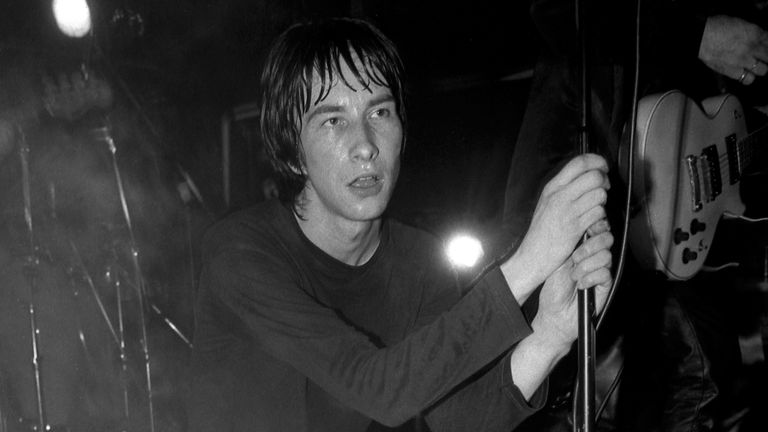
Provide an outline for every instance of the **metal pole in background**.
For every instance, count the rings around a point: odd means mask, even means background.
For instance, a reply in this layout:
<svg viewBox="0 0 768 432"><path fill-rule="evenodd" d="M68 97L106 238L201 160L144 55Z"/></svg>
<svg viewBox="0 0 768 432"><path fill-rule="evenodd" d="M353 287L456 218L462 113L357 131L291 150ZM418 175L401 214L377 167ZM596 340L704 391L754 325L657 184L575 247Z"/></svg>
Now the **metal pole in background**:
<svg viewBox="0 0 768 432"><path fill-rule="evenodd" d="M123 183L117 161L116 153L117 149L108 125L97 130L98 137L106 142L109 149L117 187L125 221L129 236L131 261L134 273L134 285L139 301L139 321L142 337L141 346L144 358L146 386L148 401L150 432L155 432L155 426L153 392L151 377L151 370L145 309L148 310L144 280L139 261L139 256Z"/></svg>
<svg viewBox="0 0 768 432"><path fill-rule="evenodd" d="M19 152L22 171L22 186L24 210L24 217L27 230L29 251L24 264L24 273L28 282L29 292L28 310L30 326L32 347L32 361L37 408L37 426L40 431L46 430L46 419L44 407L44 399L41 369L39 331L37 321L34 297L36 290L36 280L39 268L39 259L33 224L31 202L31 182L29 166L29 156L30 150L23 131L19 128L20 145Z"/></svg>

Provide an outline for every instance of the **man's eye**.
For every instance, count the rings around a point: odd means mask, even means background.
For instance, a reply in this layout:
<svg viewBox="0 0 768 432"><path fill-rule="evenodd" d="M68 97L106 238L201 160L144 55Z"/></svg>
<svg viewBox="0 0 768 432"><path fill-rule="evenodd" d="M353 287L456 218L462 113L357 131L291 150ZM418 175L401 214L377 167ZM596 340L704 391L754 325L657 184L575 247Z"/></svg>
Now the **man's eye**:
<svg viewBox="0 0 768 432"><path fill-rule="evenodd" d="M341 122L341 120L335 116L324 121L323 124L324 125L333 127L339 125Z"/></svg>
<svg viewBox="0 0 768 432"><path fill-rule="evenodd" d="M390 113L390 109L386 108L380 108L373 111L372 116L375 117L389 117L391 112Z"/></svg>

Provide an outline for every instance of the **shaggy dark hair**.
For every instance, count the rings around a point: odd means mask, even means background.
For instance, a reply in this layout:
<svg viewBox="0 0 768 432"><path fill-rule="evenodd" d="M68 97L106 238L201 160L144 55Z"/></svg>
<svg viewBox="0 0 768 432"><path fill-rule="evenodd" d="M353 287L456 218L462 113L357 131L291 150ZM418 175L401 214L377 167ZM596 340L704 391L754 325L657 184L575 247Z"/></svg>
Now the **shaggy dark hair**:
<svg viewBox="0 0 768 432"><path fill-rule="evenodd" d="M346 18L333 18L320 21L297 24L290 27L277 38L268 55L261 77L261 134L273 167L278 175L278 189L280 200L295 210L301 207L299 196L308 180L302 168L306 166L300 140L302 116L312 107L326 98L335 82L342 82L350 88L356 88L340 73L342 60L349 66L357 81L366 89L370 82L389 88L393 95L397 112L401 120L405 137L406 130L404 72L402 61L393 43L371 24L361 20ZM313 76L320 78L320 90L318 94L312 95Z"/></svg>

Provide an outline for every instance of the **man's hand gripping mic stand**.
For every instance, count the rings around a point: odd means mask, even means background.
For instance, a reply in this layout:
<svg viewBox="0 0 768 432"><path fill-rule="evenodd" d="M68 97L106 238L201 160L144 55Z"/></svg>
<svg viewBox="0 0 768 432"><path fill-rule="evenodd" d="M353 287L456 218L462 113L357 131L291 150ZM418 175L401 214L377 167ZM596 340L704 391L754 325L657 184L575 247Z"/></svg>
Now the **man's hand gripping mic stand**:
<svg viewBox="0 0 768 432"><path fill-rule="evenodd" d="M573 428L578 432L593 432L595 427L595 327L593 322L594 308L594 287L585 287L577 290L578 312L578 370L576 400L577 413ZM576 0L576 15L580 63L580 97L579 152L583 154L589 152L589 138L588 131L590 123L591 97L590 79L588 67L589 60L587 43L586 6L587 0ZM585 233L584 240L588 237Z"/></svg>

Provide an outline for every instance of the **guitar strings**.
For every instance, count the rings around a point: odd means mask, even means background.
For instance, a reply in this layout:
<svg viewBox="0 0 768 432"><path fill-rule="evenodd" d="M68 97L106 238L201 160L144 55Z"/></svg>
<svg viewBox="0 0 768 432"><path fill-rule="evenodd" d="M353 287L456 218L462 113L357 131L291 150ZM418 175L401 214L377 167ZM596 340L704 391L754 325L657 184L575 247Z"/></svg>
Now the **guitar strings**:
<svg viewBox="0 0 768 432"><path fill-rule="evenodd" d="M754 136L749 136L736 144L736 154L739 171L741 171L742 167L749 165L751 162L752 157L755 151L748 141L754 141ZM729 168L728 172L730 173L730 162L728 153L718 155L720 172L724 172L726 168ZM702 164L702 171L710 172L708 164Z"/></svg>

